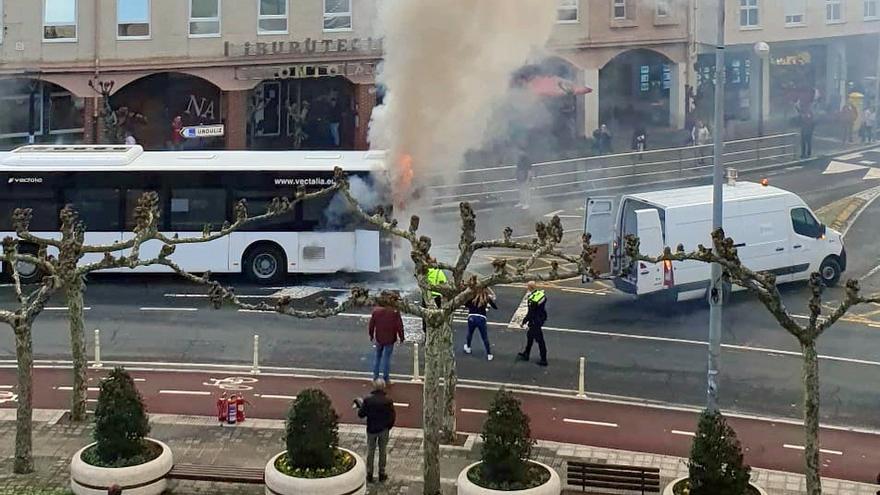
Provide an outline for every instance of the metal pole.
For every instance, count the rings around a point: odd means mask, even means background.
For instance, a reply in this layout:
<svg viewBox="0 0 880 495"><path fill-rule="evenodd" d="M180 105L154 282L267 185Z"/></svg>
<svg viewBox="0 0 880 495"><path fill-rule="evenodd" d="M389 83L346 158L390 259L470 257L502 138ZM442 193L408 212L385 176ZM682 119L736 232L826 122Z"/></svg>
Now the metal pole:
<svg viewBox="0 0 880 495"><path fill-rule="evenodd" d="M253 339L253 363L251 373L254 374L260 374L259 365L259 335L254 334Z"/></svg>
<svg viewBox="0 0 880 495"><path fill-rule="evenodd" d="M759 73L758 87L759 91L758 104L759 119L758 120L758 134L759 138L763 137L764 133L764 117L763 113L764 109L764 83L763 79L764 73L764 62L763 58L759 58L759 68L758 75ZM760 145L760 139L759 140L759 147Z"/></svg>
<svg viewBox="0 0 880 495"><path fill-rule="evenodd" d="M875 115L878 110L880 110L880 36L878 36L878 56L876 72L875 87L875 108L874 106ZM875 127L874 132L878 132L877 131L875 122ZM875 119L880 120L880 117L875 117Z"/></svg>
<svg viewBox="0 0 880 495"><path fill-rule="evenodd" d="M36 94L38 87L38 83L32 80L30 84L29 105L28 138L28 144L31 145L35 143L36 108Z"/></svg>
<svg viewBox="0 0 880 495"><path fill-rule="evenodd" d="M414 343L413 352L413 367L412 382L421 382L420 376L419 355L419 343Z"/></svg>
<svg viewBox="0 0 880 495"><path fill-rule="evenodd" d="M100 330L95 328L94 333L94 363L93 368L102 368L100 345Z"/></svg>
<svg viewBox="0 0 880 495"><path fill-rule="evenodd" d="M586 398L585 389L585 357L580 357L579 362L579 374L578 391L577 398Z"/></svg>
<svg viewBox="0 0 880 495"><path fill-rule="evenodd" d="M715 102L714 124L715 128L713 172L713 213L712 217L713 231L722 227L723 211L723 193L722 189L724 177L723 151L724 147L724 121L725 59L725 0L719 0L717 23L716 67ZM718 411L718 386L717 382L721 347L723 294L722 281L722 267L714 262L711 267L709 341L707 385L707 410Z"/></svg>

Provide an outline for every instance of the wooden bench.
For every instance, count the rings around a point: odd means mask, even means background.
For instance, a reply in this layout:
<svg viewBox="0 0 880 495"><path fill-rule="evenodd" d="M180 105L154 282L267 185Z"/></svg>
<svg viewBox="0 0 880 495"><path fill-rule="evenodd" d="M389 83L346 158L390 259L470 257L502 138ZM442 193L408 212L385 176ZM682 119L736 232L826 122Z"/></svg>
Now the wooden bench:
<svg viewBox="0 0 880 495"><path fill-rule="evenodd" d="M264 468L248 468L224 466L208 466L184 464L175 464L166 476L167 479L228 483L261 484L265 484L265 475Z"/></svg>
<svg viewBox="0 0 880 495"><path fill-rule="evenodd" d="M661 493L659 468L606 464L592 463L577 461L567 461L567 485L578 487L584 492L589 488L633 491L643 493Z"/></svg>

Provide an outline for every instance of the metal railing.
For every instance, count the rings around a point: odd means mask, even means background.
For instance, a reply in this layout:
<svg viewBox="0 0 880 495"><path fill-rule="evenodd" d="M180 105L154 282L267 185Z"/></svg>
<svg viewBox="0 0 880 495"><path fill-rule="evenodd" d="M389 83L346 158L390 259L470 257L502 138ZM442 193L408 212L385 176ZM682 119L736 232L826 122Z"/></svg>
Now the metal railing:
<svg viewBox="0 0 880 495"><path fill-rule="evenodd" d="M533 163L534 178L531 184L535 197L547 198L587 193L595 191L612 192L648 185L696 180L710 177L714 164L712 144L609 155L576 158ZM457 175L455 183L442 184L437 179L431 187L436 207L456 204L462 200L477 203L492 203L518 200L519 188L516 178L516 165L501 165L494 167L461 170ZM725 166L745 171L774 167L794 162L797 158L798 134L789 133L725 142Z"/></svg>

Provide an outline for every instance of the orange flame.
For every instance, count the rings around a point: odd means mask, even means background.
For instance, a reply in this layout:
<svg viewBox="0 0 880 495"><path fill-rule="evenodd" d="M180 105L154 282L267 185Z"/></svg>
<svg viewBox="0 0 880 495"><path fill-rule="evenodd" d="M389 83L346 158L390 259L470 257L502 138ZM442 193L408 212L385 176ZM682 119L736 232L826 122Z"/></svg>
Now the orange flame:
<svg viewBox="0 0 880 495"><path fill-rule="evenodd" d="M411 155L403 153L397 161L397 172L395 192L395 201L397 207L402 208L412 192L412 185L414 176L413 165L413 159Z"/></svg>

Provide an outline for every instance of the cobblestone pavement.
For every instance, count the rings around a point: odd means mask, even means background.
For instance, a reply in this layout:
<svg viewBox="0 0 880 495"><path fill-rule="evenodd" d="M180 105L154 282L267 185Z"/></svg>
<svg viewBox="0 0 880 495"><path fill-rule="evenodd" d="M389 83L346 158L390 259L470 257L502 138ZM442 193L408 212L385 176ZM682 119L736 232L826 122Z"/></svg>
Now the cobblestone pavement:
<svg viewBox="0 0 880 495"><path fill-rule="evenodd" d="M268 458L283 449L283 422L272 420L253 420L234 428L217 427L212 418L187 416L153 415L151 437L164 441L172 448L176 462L184 463L252 467L262 467ZM60 412L38 411L34 431L35 462L38 472L27 476L11 475L14 423L9 412L0 412L0 470L0 495L67 495L69 458L80 448L91 441L91 425L73 425L57 422ZM663 483L687 474L686 460L676 457L637 453L551 442L540 442L535 450L535 459L554 467L563 475L566 459L576 458L599 462L618 463L660 467ZM421 435L417 429L395 429L389 444L389 479L386 483L369 485L369 494L407 495L420 493ZM445 494L455 494L454 480L465 466L477 460L479 455L479 440L472 436L463 447L446 449L442 451L441 472ZM169 493L175 495L194 495L263 494L262 486L218 484L180 481L171 483ZM803 475L756 469L752 478L772 495L794 495L805 493ZM823 484L827 495L875 495L876 486L826 479ZM340 425L340 445L364 454L366 447L362 425Z"/></svg>

